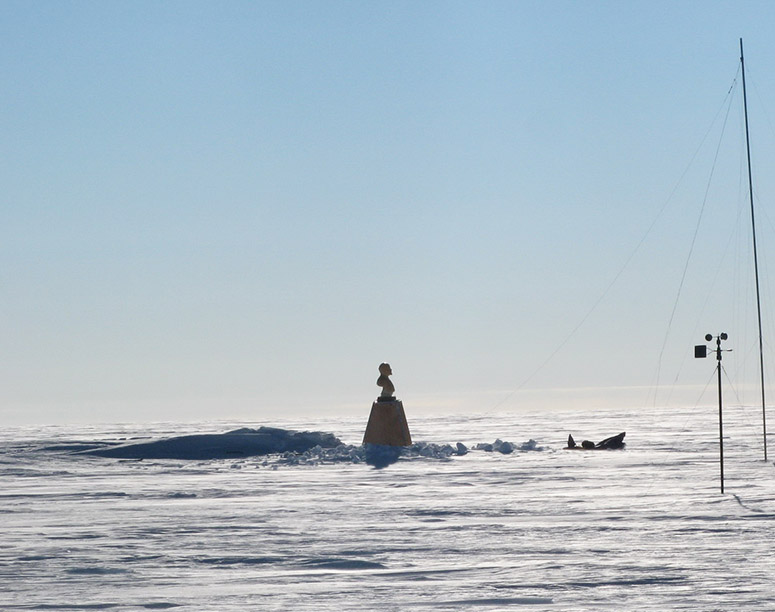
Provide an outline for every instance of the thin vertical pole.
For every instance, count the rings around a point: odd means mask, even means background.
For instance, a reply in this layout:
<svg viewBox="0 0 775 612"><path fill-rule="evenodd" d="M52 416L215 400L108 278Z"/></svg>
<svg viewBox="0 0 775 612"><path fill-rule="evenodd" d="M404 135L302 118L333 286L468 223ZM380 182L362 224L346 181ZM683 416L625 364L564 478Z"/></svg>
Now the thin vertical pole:
<svg viewBox="0 0 775 612"><path fill-rule="evenodd" d="M762 411L763 437L764 460L767 461L767 437L765 391L765 380L764 367L762 321L760 293L757 248L754 203L752 181L750 145L746 87L743 47L743 41L740 37L740 55L742 79L745 125L749 192L752 229L754 263L758 324L758 329L761 395Z"/></svg>
<svg viewBox="0 0 775 612"><path fill-rule="evenodd" d="M722 407L722 391L720 349L720 340L718 340L719 345L718 354L718 363L717 367L718 377L718 389L719 411L719 442L720 464L720 485L721 493L724 494L724 463L723 440L723 430Z"/></svg>

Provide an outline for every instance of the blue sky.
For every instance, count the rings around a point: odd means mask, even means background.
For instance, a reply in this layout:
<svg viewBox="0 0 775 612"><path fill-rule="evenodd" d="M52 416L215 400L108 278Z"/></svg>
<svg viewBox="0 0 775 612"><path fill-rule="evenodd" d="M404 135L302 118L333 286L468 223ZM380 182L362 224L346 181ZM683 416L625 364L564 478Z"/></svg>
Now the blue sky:
<svg viewBox="0 0 775 612"><path fill-rule="evenodd" d="M479 411L562 405L648 404L655 380L686 388L681 400L694 402L713 365L685 360L705 332L728 331L740 354L735 366L750 377L751 303L745 190L741 184L741 125L739 76L722 142L726 95L737 74L739 37L745 39L765 273L774 226L770 221L775 108L774 4L765 2L6 2L0 3L0 72L3 84L0 226L1 414L6 422L116 421L214 418L265 419L284 416L367 412L381 360L392 362L395 385L408 410ZM678 307L670 319L706 189L709 194ZM708 188L718 142L723 144Z"/></svg>

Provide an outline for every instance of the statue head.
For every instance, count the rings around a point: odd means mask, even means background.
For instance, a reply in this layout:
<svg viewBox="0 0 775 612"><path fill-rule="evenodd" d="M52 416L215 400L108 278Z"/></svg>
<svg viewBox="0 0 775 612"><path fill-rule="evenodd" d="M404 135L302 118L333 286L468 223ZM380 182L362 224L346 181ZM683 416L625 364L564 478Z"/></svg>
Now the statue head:
<svg viewBox="0 0 775 612"><path fill-rule="evenodd" d="M395 388L389 377L392 373L390 365L386 363L382 363L379 367L380 376L377 380L377 386L382 387L381 397L388 398L392 397L395 390Z"/></svg>

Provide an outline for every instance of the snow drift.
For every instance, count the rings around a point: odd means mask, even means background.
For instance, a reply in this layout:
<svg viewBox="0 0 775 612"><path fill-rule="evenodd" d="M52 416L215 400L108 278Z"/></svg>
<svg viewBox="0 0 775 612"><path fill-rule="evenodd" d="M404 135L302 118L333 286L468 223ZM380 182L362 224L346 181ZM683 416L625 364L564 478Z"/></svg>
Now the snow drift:
<svg viewBox="0 0 775 612"><path fill-rule="evenodd" d="M221 434L203 434L189 435L145 442L112 445L83 451L84 454L115 458L142 459L192 459L199 460L236 458L289 452L294 453L303 453L315 447L328 448L335 448L342 445L341 441L331 433L317 432L302 432L262 426L258 429L244 428Z"/></svg>

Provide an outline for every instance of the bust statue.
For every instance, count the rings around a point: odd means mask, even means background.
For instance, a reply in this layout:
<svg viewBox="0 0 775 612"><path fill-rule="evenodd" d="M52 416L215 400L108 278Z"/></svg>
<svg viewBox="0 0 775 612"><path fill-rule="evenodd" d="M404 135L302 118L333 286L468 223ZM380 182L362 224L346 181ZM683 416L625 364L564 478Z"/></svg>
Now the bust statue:
<svg viewBox="0 0 775 612"><path fill-rule="evenodd" d="M412 445L411 435L408 426L402 402L394 397L395 388L389 377L393 374L391 367L388 363L383 363L379 365L380 376L375 383L383 390L373 403L363 440L363 444L368 454L372 445L392 447L403 447ZM376 457L381 456L381 450ZM366 462L371 462L368 456ZM375 460L374 454L371 460ZM377 463L372 463L376 467Z"/></svg>
<svg viewBox="0 0 775 612"><path fill-rule="evenodd" d="M376 382L377 386L383 387L380 396L382 398L392 398L395 390L394 386L389 377L392 373L392 369L388 363L382 363L379 367L380 375Z"/></svg>

